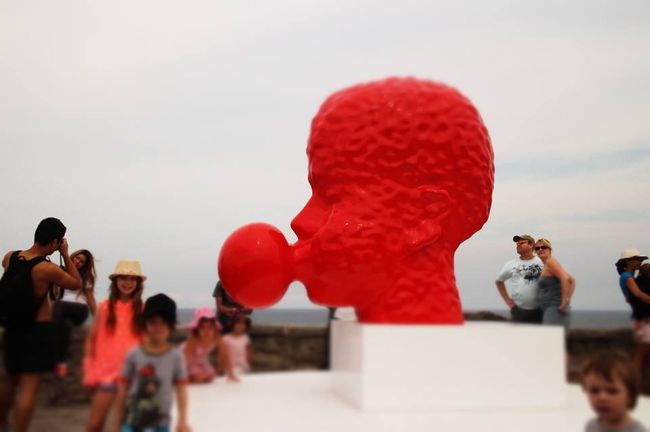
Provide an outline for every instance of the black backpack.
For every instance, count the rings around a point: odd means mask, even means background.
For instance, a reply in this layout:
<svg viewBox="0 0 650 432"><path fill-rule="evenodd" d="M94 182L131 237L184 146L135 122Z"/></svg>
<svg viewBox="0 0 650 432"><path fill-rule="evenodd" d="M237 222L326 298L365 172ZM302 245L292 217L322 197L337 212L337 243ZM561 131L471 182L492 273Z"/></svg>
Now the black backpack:
<svg viewBox="0 0 650 432"><path fill-rule="evenodd" d="M35 321L39 309L46 297L47 293L40 298L36 298L33 287L31 274L33 267L42 262L48 260L44 257L40 256L27 260L23 257L19 256L20 251L14 251L10 258L9 264L0 280L0 325L14 329L25 330L31 329Z"/></svg>

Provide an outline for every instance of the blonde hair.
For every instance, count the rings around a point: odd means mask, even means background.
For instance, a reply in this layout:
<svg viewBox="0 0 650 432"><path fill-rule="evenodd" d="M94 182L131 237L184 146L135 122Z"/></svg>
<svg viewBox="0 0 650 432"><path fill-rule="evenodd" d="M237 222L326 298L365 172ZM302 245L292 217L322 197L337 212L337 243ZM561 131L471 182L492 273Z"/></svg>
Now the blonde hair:
<svg viewBox="0 0 650 432"><path fill-rule="evenodd" d="M550 249L552 250L553 249L551 243L548 239L542 238L538 238L535 243L539 242L546 246Z"/></svg>

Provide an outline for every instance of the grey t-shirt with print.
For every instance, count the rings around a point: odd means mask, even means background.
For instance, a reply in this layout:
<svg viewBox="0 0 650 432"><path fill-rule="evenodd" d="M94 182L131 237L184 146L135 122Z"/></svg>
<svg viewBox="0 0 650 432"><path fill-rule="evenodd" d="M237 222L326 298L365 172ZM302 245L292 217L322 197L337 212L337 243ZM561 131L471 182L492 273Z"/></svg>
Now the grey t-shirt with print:
<svg viewBox="0 0 650 432"><path fill-rule="evenodd" d="M170 414L173 398L174 384L187 381L187 374L183 356L177 348L171 348L163 353L157 354L146 352L142 346L138 346L129 352L125 360L121 376L130 383L125 416L123 423L131 426L140 428L160 426L170 426Z"/></svg>
<svg viewBox="0 0 650 432"><path fill-rule="evenodd" d="M612 429L605 426L600 423L597 418L593 418L586 424L585 432L649 432L642 424L637 421L634 421L630 424L622 428Z"/></svg>

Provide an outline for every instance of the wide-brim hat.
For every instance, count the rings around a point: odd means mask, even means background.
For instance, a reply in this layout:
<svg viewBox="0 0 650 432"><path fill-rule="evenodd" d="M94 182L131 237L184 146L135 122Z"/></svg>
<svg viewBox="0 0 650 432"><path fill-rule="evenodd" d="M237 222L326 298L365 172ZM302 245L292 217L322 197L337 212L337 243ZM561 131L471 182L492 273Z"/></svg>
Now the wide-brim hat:
<svg viewBox="0 0 650 432"><path fill-rule="evenodd" d="M116 276L132 276L139 277L143 282L148 277L142 274L141 267L139 261L134 261L122 260L117 263L113 273L109 275L109 279L113 280Z"/></svg>
<svg viewBox="0 0 650 432"><path fill-rule="evenodd" d="M216 320L216 314L214 308L208 307L201 307L196 310L193 317L191 322L189 323L188 327L193 330L198 328L201 319L210 319L215 320L216 325L220 330L221 326Z"/></svg>
<svg viewBox="0 0 650 432"><path fill-rule="evenodd" d="M644 260L648 259L648 256L641 255L641 254L637 248L627 248L622 251L620 256L620 260L632 258L638 258Z"/></svg>

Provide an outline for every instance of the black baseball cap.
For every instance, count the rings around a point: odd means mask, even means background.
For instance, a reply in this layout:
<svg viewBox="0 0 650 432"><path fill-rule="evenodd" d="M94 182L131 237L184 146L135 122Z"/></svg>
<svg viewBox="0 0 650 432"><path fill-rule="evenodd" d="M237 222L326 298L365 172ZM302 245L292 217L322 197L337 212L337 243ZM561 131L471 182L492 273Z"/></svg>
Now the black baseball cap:
<svg viewBox="0 0 650 432"><path fill-rule="evenodd" d="M143 318L145 321L150 318L155 316L159 316L167 323L173 327L176 323L177 310L176 303L172 299L163 293L159 293L149 297L145 302L143 312Z"/></svg>

